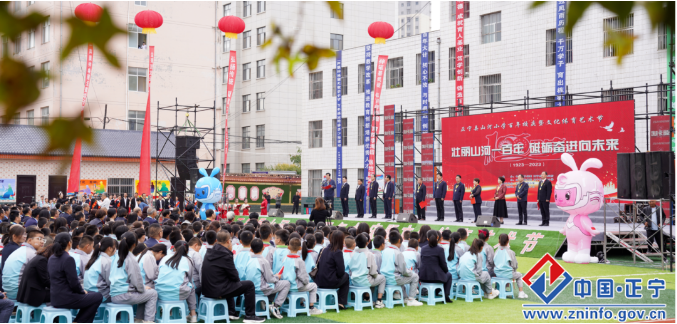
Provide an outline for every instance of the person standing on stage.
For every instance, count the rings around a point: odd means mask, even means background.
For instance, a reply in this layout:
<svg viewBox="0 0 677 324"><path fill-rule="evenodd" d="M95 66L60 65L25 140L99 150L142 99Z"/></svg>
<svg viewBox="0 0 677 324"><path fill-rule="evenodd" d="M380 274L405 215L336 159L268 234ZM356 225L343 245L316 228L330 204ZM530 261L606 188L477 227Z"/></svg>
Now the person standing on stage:
<svg viewBox="0 0 677 324"><path fill-rule="evenodd" d="M547 179L547 172L543 171L541 174L541 180L538 186L538 203L540 208L542 219L542 223L538 226L549 226L550 211L549 210L549 202L552 192L552 186L551 181Z"/></svg>
<svg viewBox="0 0 677 324"><path fill-rule="evenodd" d="M457 175L455 179L456 179L456 183L454 184L453 193L453 200L456 218L456 222L463 222L463 213L462 204L464 196L465 191L465 187L461 180L462 179L460 175Z"/></svg>
<svg viewBox="0 0 677 324"><path fill-rule="evenodd" d="M433 196L436 203L437 217L436 221L444 221L444 200L446 196L447 190L447 185L445 181L443 181L443 177L442 173L438 172L438 180L435 184Z"/></svg>
<svg viewBox="0 0 677 324"><path fill-rule="evenodd" d="M371 181L369 191L369 199L372 216L369 218L376 218L377 210L377 204L376 204L378 196L379 185L376 181L375 175L371 174Z"/></svg>
<svg viewBox="0 0 677 324"><path fill-rule="evenodd" d="M426 187L423 183L423 181L421 177L420 176L417 180L417 184L416 194L415 199L416 197L415 203L417 214L418 220L425 220L425 214L426 208L424 207L420 207L420 203L426 200Z"/></svg>
<svg viewBox="0 0 677 324"><path fill-rule="evenodd" d="M504 183L505 179L502 175L498 179L498 185L494 197L495 202L494 205L494 209L493 216L499 217L501 225L504 223L503 219L508 217L507 211L507 207L505 197L507 189Z"/></svg>
<svg viewBox="0 0 677 324"><path fill-rule="evenodd" d="M348 217L349 211L348 197L350 188L350 186L347 182L347 176L344 175L342 179L342 184L340 192L340 196L342 208L342 210L344 217Z"/></svg>
<svg viewBox="0 0 677 324"><path fill-rule="evenodd" d="M392 219L392 199L394 196L395 191L395 187L391 180L391 176L386 174L385 179L383 198L385 215L385 219Z"/></svg>
<svg viewBox="0 0 677 324"><path fill-rule="evenodd" d="M336 185L335 181L331 179L331 175L330 173L326 173L324 178L326 179L322 182L323 193L323 197L325 201L329 201L331 206L327 206L327 210L328 208L331 214L333 212L334 202L335 191Z"/></svg>
<svg viewBox="0 0 677 324"><path fill-rule="evenodd" d="M482 201L481 197L482 189L480 185L479 186L480 180L479 178L476 178L472 181L474 182L474 186L471 190L470 195L475 199L475 203L473 205L473 210L475 215L475 219L472 223L476 223L478 216L481 215L481 207Z"/></svg>
<svg viewBox="0 0 677 324"><path fill-rule="evenodd" d="M524 182L524 175L520 174L518 177L518 183L516 184L515 195L517 200L517 204L519 217L519 222L515 225L527 225L527 205L529 186L528 184Z"/></svg>
<svg viewBox="0 0 677 324"><path fill-rule="evenodd" d="M301 192L297 192L295 196L294 196L292 200L293 204L292 214L297 213L295 214L299 214L299 207L301 198L300 193Z"/></svg>
<svg viewBox="0 0 677 324"><path fill-rule="evenodd" d="M357 208L357 218L363 218L364 216L364 203L365 189L363 185L363 181L362 179L358 179L358 186L355 193L355 200Z"/></svg>

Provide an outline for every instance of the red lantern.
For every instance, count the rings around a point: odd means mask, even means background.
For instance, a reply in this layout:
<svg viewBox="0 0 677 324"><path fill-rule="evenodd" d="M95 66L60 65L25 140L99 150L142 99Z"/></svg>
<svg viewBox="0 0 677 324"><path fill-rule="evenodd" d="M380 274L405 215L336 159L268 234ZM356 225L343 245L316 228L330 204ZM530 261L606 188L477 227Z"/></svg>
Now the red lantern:
<svg viewBox="0 0 677 324"><path fill-rule="evenodd" d="M371 37L375 38L375 44L385 44L385 40L390 38L393 36L394 32L392 25L386 22L373 22L368 28L368 32Z"/></svg>
<svg viewBox="0 0 677 324"><path fill-rule="evenodd" d="M74 13L77 18L81 20L86 24L93 25L99 21L101 16L104 10L99 6L95 4L89 3L82 3L75 8Z"/></svg>
<svg viewBox="0 0 677 324"><path fill-rule="evenodd" d="M136 15L134 20L136 25L142 28L142 33L147 34L156 34L155 29L160 27L163 23L163 19L161 15L157 12L150 10L145 10L140 12Z"/></svg>
<svg viewBox="0 0 677 324"><path fill-rule="evenodd" d="M245 25L244 21L240 18L236 16L223 16L219 21L218 26L220 30L224 32L226 37L232 39L237 39L237 34L241 33L245 30Z"/></svg>

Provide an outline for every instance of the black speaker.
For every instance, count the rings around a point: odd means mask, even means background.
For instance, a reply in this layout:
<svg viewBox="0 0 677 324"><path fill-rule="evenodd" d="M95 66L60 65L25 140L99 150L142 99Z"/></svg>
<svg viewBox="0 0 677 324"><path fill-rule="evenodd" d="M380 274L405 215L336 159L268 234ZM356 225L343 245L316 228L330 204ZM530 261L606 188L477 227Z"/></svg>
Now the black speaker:
<svg viewBox="0 0 677 324"><path fill-rule="evenodd" d="M500 227L500 222L496 216L482 215L480 216L479 216L475 225L478 227Z"/></svg>
<svg viewBox="0 0 677 324"><path fill-rule="evenodd" d="M185 199L184 192L185 194L185 181L182 181L181 178L177 177L172 177L170 181L171 189L171 197L177 197L182 206Z"/></svg>
<svg viewBox="0 0 677 324"><path fill-rule="evenodd" d="M670 189L674 189L674 160L672 152L650 152L645 153L646 161L646 183L647 199L670 199Z"/></svg>
<svg viewBox="0 0 677 324"><path fill-rule="evenodd" d="M271 208L268 212L268 216L271 217L284 217L284 214L282 210L281 209Z"/></svg>
<svg viewBox="0 0 677 324"><path fill-rule="evenodd" d="M402 223L418 223L418 219L417 216L411 213L399 213L397 216L396 221Z"/></svg>
<svg viewBox="0 0 677 324"><path fill-rule="evenodd" d="M334 210L332 213L332 220L343 220L343 214L339 211Z"/></svg>
<svg viewBox="0 0 677 324"><path fill-rule="evenodd" d="M630 177L631 199L647 199L647 182L645 177L646 173L646 153L633 153L630 157Z"/></svg>
<svg viewBox="0 0 677 324"><path fill-rule="evenodd" d="M175 146L177 150L182 152L188 149L192 150L196 150L200 148L200 137L198 136L176 136L176 144Z"/></svg>
<svg viewBox="0 0 677 324"><path fill-rule="evenodd" d="M618 198L632 199L630 181L630 158L633 153L617 153L617 194Z"/></svg>

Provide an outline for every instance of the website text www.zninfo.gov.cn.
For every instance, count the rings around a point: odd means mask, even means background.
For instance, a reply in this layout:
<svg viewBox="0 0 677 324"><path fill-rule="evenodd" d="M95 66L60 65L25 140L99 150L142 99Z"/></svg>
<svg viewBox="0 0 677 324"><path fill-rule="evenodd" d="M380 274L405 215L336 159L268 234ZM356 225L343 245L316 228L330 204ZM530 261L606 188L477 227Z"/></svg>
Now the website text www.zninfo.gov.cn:
<svg viewBox="0 0 677 324"><path fill-rule="evenodd" d="M525 320L587 320L591 321L600 320L612 320L622 322L630 320L634 321L659 320L665 320L667 315L666 310L660 309L624 309L612 310L600 305L601 306L588 305L591 307L585 307L581 309L547 310L540 310L536 309L532 310L527 309L522 311ZM575 307L580 305L570 305Z"/></svg>

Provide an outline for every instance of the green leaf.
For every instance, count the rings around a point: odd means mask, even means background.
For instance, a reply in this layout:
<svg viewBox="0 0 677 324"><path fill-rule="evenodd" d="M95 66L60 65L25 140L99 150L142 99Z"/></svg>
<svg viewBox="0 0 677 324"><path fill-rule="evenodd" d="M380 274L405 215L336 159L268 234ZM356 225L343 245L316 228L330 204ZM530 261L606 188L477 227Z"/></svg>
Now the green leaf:
<svg viewBox="0 0 677 324"><path fill-rule="evenodd" d="M670 26L674 33L675 21L675 1L646 1L641 3L646 10L651 22L653 31L656 28L661 24L663 24L666 26Z"/></svg>
<svg viewBox="0 0 677 324"><path fill-rule="evenodd" d="M630 14L635 3L635 1L595 1L600 5L606 9L617 15L620 20L624 21Z"/></svg>
<svg viewBox="0 0 677 324"><path fill-rule="evenodd" d="M101 18L98 24L91 26L87 24L75 17L71 17L66 21L72 32L71 36L61 55L61 60L64 60L73 50L79 46L91 43L99 49L104 55L109 63L114 66L119 68L120 64L116 56L107 50L107 43L118 34L127 35L126 31L114 25L107 8L104 8Z"/></svg>
<svg viewBox="0 0 677 324"><path fill-rule="evenodd" d="M593 2L591 1L569 1L568 3L569 5L567 9L567 14L565 28L565 32L567 33L571 32L578 21L582 17L584 13Z"/></svg>
<svg viewBox="0 0 677 324"><path fill-rule="evenodd" d="M543 5L549 2L547 1L533 1L530 7L530 9L534 9Z"/></svg>
<svg viewBox="0 0 677 324"><path fill-rule="evenodd" d="M30 69L22 62L13 60L7 56L0 61L0 108L4 108L0 111L0 115L9 116L3 122L8 123L11 117L15 115L18 110L36 101L40 94L37 82L46 76L42 70L34 71Z"/></svg>
<svg viewBox="0 0 677 324"><path fill-rule="evenodd" d="M9 12L9 2L5 1L0 2L0 34L11 39L21 35L22 32L37 28L42 23L48 19L48 17L35 12L23 17L17 17Z"/></svg>
<svg viewBox="0 0 677 324"><path fill-rule="evenodd" d="M70 153L70 149L75 141L79 138L84 142L91 144L93 141L93 133L90 127L89 128L79 116L71 119L61 118L56 119L50 124L45 126L41 126L46 132L49 138L49 143L43 154L47 154L53 152L66 152Z"/></svg>
<svg viewBox="0 0 677 324"><path fill-rule="evenodd" d="M302 50L302 51L306 56L308 68L311 71L315 70L321 58L328 58L335 57L337 53L333 50L328 48L322 48L316 47L312 45L305 45Z"/></svg>
<svg viewBox="0 0 677 324"><path fill-rule="evenodd" d="M330 8L331 11L335 13L338 18L339 19L343 19L343 11L341 6L341 2L337 1L326 1L326 2Z"/></svg>
<svg viewBox="0 0 677 324"><path fill-rule="evenodd" d="M620 65L624 56L632 53L634 41L638 37L633 35L628 34L622 31L615 31L609 28L606 29L607 37L604 46L614 46L616 50L617 62Z"/></svg>

